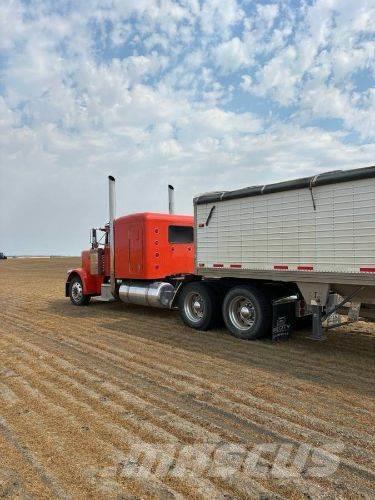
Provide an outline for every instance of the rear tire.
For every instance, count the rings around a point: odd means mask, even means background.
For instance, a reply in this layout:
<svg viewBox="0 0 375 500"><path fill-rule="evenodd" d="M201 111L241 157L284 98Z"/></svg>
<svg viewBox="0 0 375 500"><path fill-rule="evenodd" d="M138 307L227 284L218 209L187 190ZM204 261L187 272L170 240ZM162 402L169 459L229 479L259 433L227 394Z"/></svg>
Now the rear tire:
<svg viewBox="0 0 375 500"><path fill-rule="evenodd" d="M198 282L193 282L184 286L178 300L179 311L182 321L188 326L196 330L205 331L217 324L221 318L220 301L214 289L208 285Z"/></svg>
<svg viewBox="0 0 375 500"><path fill-rule="evenodd" d="M81 279L79 276L74 276L69 284L69 296L71 301L73 305L79 306L83 306L88 304L90 300L90 295L85 295L83 292L83 287Z"/></svg>
<svg viewBox="0 0 375 500"><path fill-rule="evenodd" d="M271 302L265 293L260 289L244 285L242 286L237 286L229 290L224 299L223 304L223 316L226 326L232 335L241 339L252 340L260 338L264 336L270 331L272 320L272 309Z"/></svg>

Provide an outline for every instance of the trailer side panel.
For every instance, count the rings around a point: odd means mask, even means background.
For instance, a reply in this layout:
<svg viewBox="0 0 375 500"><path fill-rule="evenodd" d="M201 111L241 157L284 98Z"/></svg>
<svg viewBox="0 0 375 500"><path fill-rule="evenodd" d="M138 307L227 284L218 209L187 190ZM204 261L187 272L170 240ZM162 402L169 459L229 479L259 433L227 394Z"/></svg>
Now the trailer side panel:
<svg viewBox="0 0 375 500"><path fill-rule="evenodd" d="M231 199L216 200L195 204L197 253L196 257L197 273L202 274L205 269L221 271L231 269L235 275L235 270L268 271L306 273L348 273L352 274L375 273L375 177L317 186L310 188L303 188L254 196L247 196ZM210 221L206 222L211 212Z"/></svg>

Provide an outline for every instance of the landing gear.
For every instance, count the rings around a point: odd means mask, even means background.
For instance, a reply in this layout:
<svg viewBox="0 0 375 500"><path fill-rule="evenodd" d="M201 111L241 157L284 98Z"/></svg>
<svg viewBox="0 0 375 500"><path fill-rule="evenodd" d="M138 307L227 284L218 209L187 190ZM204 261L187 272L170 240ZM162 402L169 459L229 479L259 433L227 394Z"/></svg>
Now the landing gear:
<svg viewBox="0 0 375 500"><path fill-rule="evenodd" d="M312 313L312 334L307 337L308 339L318 341L325 340L325 337L323 336L322 317L322 307L318 305L313 305L312 307L311 305Z"/></svg>
<svg viewBox="0 0 375 500"><path fill-rule="evenodd" d="M83 287L82 282L79 276L74 276L70 282L69 287L69 296L71 301L73 305L80 306L86 305L89 303L91 296L83 294Z"/></svg>

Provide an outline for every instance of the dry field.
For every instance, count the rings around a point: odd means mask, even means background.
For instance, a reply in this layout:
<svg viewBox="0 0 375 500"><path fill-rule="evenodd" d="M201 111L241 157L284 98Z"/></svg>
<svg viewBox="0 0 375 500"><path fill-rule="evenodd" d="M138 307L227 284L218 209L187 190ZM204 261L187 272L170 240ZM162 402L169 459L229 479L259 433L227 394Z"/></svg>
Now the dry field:
<svg viewBox="0 0 375 500"><path fill-rule="evenodd" d="M183 326L176 312L149 309L117 303L91 303L88 307L76 308L64 296L65 270L78 264L78 259L56 259L47 260L10 260L0 262L0 497L19 498L308 498L373 498L375 442L374 434L374 365L375 329L373 324L363 322L331 332L326 343L314 343L306 339L306 331L297 331L291 341L275 345L268 341L246 342L235 339L222 330L200 333Z"/></svg>

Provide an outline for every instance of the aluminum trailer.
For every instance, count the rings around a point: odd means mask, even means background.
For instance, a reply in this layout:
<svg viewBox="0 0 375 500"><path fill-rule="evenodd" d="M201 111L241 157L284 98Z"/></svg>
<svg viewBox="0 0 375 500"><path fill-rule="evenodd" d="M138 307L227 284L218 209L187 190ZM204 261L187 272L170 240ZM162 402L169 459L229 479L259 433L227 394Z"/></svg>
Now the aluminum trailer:
<svg viewBox="0 0 375 500"><path fill-rule="evenodd" d="M375 166L358 169L331 172L290 181L230 191L208 193L194 198L196 249L196 274L206 279L229 280L244 284L275 282L295 285L308 305L313 308L315 337L321 338L321 318L324 314L331 294L336 293L344 297L365 303L375 303ZM232 309L232 321L227 311L226 324L233 329L241 324L240 315L241 301L238 305L237 317Z"/></svg>

